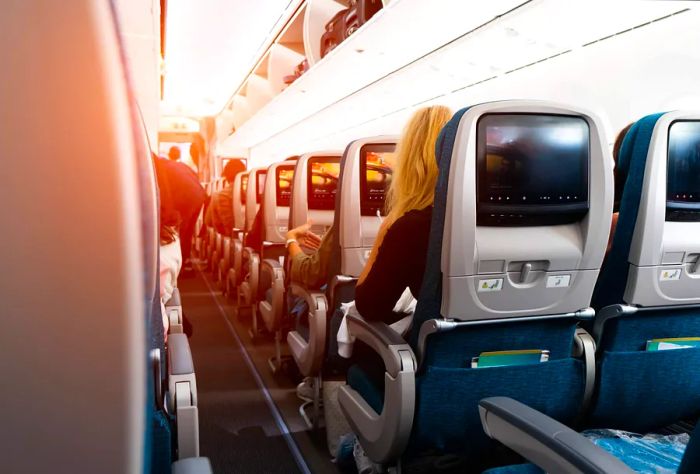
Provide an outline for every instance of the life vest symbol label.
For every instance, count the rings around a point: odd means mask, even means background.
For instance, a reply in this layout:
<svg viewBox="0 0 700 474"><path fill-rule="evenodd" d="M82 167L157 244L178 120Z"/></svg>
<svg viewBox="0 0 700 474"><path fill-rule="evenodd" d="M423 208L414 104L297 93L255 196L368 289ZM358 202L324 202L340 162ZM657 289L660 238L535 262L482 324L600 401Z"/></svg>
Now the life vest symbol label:
<svg viewBox="0 0 700 474"><path fill-rule="evenodd" d="M484 280L479 280L478 292L488 292L501 291L503 286L503 279L486 279Z"/></svg>
<svg viewBox="0 0 700 474"><path fill-rule="evenodd" d="M660 276L660 281L667 281L680 280L681 274L681 269L666 269L661 271Z"/></svg>

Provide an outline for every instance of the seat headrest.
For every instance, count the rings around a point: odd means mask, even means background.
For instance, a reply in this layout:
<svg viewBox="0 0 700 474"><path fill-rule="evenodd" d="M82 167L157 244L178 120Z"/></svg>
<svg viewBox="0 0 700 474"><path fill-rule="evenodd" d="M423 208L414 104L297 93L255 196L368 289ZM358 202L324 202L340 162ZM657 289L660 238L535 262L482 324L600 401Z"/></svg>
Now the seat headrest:
<svg viewBox="0 0 700 474"><path fill-rule="evenodd" d="M339 237L336 241L332 265L334 272L349 276L358 277L363 269L378 232L384 212L385 197L391 177L392 162L399 136L384 135L353 140L345 149L340 164L340 179L335 207L334 227Z"/></svg>
<svg viewBox="0 0 700 474"><path fill-rule="evenodd" d="M588 112L562 105L535 101L498 101L459 110L442 130L436 143L436 158L439 169L424 282L418 304L415 331L419 330L422 321L440 316L460 320L480 320L571 313L587 308L604 253L612 207L612 165L603 130L597 118Z"/></svg>
<svg viewBox="0 0 700 474"><path fill-rule="evenodd" d="M625 136L618 159L619 172L624 177L619 216L612 245L596 289L595 305L600 306L621 303L643 306L662 306L700 303L700 275L696 263L700 254L700 113L670 112L649 115L636 122Z"/></svg>
<svg viewBox="0 0 700 474"><path fill-rule="evenodd" d="M269 242L280 243L285 242L288 227L290 204L292 189L293 175L296 163L293 161L284 161L270 166L267 171L263 200L263 216L264 222L262 239Z"/></svg>

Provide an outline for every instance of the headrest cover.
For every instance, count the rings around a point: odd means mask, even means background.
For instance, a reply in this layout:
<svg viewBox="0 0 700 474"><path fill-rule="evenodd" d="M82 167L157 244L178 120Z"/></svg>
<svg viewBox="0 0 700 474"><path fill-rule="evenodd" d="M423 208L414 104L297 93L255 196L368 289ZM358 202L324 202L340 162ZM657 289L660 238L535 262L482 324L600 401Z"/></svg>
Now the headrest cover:
<svg viewBox="0 0 700 474"><path fill-rule="evenodd" d="M459 110L443 129L436 144L436 156L439 168L425 278L417 309L415 331L423 320L439 317L466 320L496 319L575 312L587 308L604 253L612 207L612 168L607 143L597 119L586 112L555 104L525 101L501 101ZM535 226L526 221L477 223L478 204L479 169L490 172L488 184L502 193L502 202L513 200L516 191L520 198L534 199L529 187L537 185L545 204L556 177L546 173L546 166L561 166L564 161L567 166L566 172L574 178L569 181L579 192L583 206L576 216L540 222ZM549 207L538 202L537 213L562 215L558 205ZM555 198L564 207L569 206L576 194L572 191L567 203L567 194L556 193ZM502 143L501 149L491 147L490 142ZM491 126L480 131L480 123Z"/></svg>
<svg viewBox="0 0 700 474"><path fill-rule="evenodd" d="M696 263L700 254L700 216L698 207L700 184L697 171L700 164L700 127L693 123L700 120L700 114L681 112L648 115L634 124L626 136L621 149L619 160L622 172L626 174L614 240L596 289L595 305L600 306L625 302L629 304L643 306L662 306L700 303L700 275Z"/></svg>

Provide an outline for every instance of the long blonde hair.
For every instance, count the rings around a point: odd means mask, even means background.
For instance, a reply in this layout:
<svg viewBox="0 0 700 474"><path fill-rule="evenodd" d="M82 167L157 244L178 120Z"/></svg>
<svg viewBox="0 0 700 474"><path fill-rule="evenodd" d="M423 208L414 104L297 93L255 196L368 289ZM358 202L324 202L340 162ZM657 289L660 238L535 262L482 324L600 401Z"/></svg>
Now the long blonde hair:
<svg viewBox="0 0 700 474"><path fill-rule="evenodd" d="M433 204L434 190L438 174L438 169L435 156L435 145L439 134L444 125L451 119L452 112L448 107L437 105L418 109L412 116L404 129L397 148L396 159L391 182L386 201L386 212L389 223L393 223L408 211L419 210Z"/></svg>

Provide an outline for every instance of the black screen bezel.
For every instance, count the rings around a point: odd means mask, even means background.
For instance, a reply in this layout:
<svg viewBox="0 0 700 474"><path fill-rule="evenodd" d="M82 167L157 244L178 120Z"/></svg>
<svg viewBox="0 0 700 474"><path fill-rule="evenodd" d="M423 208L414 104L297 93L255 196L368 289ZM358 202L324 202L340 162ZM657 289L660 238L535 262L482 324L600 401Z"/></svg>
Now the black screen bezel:
<svg viewBox="0 0 700 474"><path fill-rule="evenodd" d="M379 210L380 216L386 216L385 205L386 191L381 201L367 199L368 191L366 169L367 156L369 152L376 153L396 153L396 149L397 145L393 143L375 144L364 144L360 149L360 160L359 164L360 168L359 172L360 176L360 210L361 216L376 216Z"/></svg>
<svg viewBox="0 0 700 474"><path fill-rule="evenodd" d="M276 207L289 207L291 200L291 195L293 191L293 176L295 171L295 167L294 163L289 165L280 165L276 167L275 171L275 175ZM281 189L279 185L280 181L280 176L282 171L292 171L292 181L289 190L289 195L285 196L282 196Z"/></svg>
<svg viewBox="0 0 700 474"><path fill-rule="evenodd" d="M337 196L338 185L336 188L336 192L332 194L332 198L320 199L314 197L312 179L312 164L317 163L331 163L340 165L341 159L339 156L318 156L309 158L306 164L307 166L307 201L309 210L335 210L335 203ZM337 185L339 184L340 176L340 166Z"/></svg>
<svg viewBox="0 0 700 474"><path fill-rule="evenodd" d="M669 198L669 169L668 162L670 154L671 132L673 125L677 123L688 122L696 123L700 124L700 120L683 119L672 121L669 125L667 131L666 166L666 196L665 194L666 205L665 220L671 222L700 222L700 202L676 201Z"/></svg>
<svg viewBox="0 0 700 474"><path fill-rule="evenodd" d="M583 116L551 113L494 112L485 114L479 117L476 126L476 195L477 225L484 226L499 226L506 227L568 224L579 221L587 214L590 207L590 169L591 135L590 124ZM481 195L480 182L486 179L486 128L482 123L483 119L493 116L521 116L544 117L571 118L582 121L588 129L588 149L589 159L587 163L582 163L582 171L587 182L585 199L580 202L569 204L536 204L518 205L502 203L497 205L484 200Z"/></svg>

